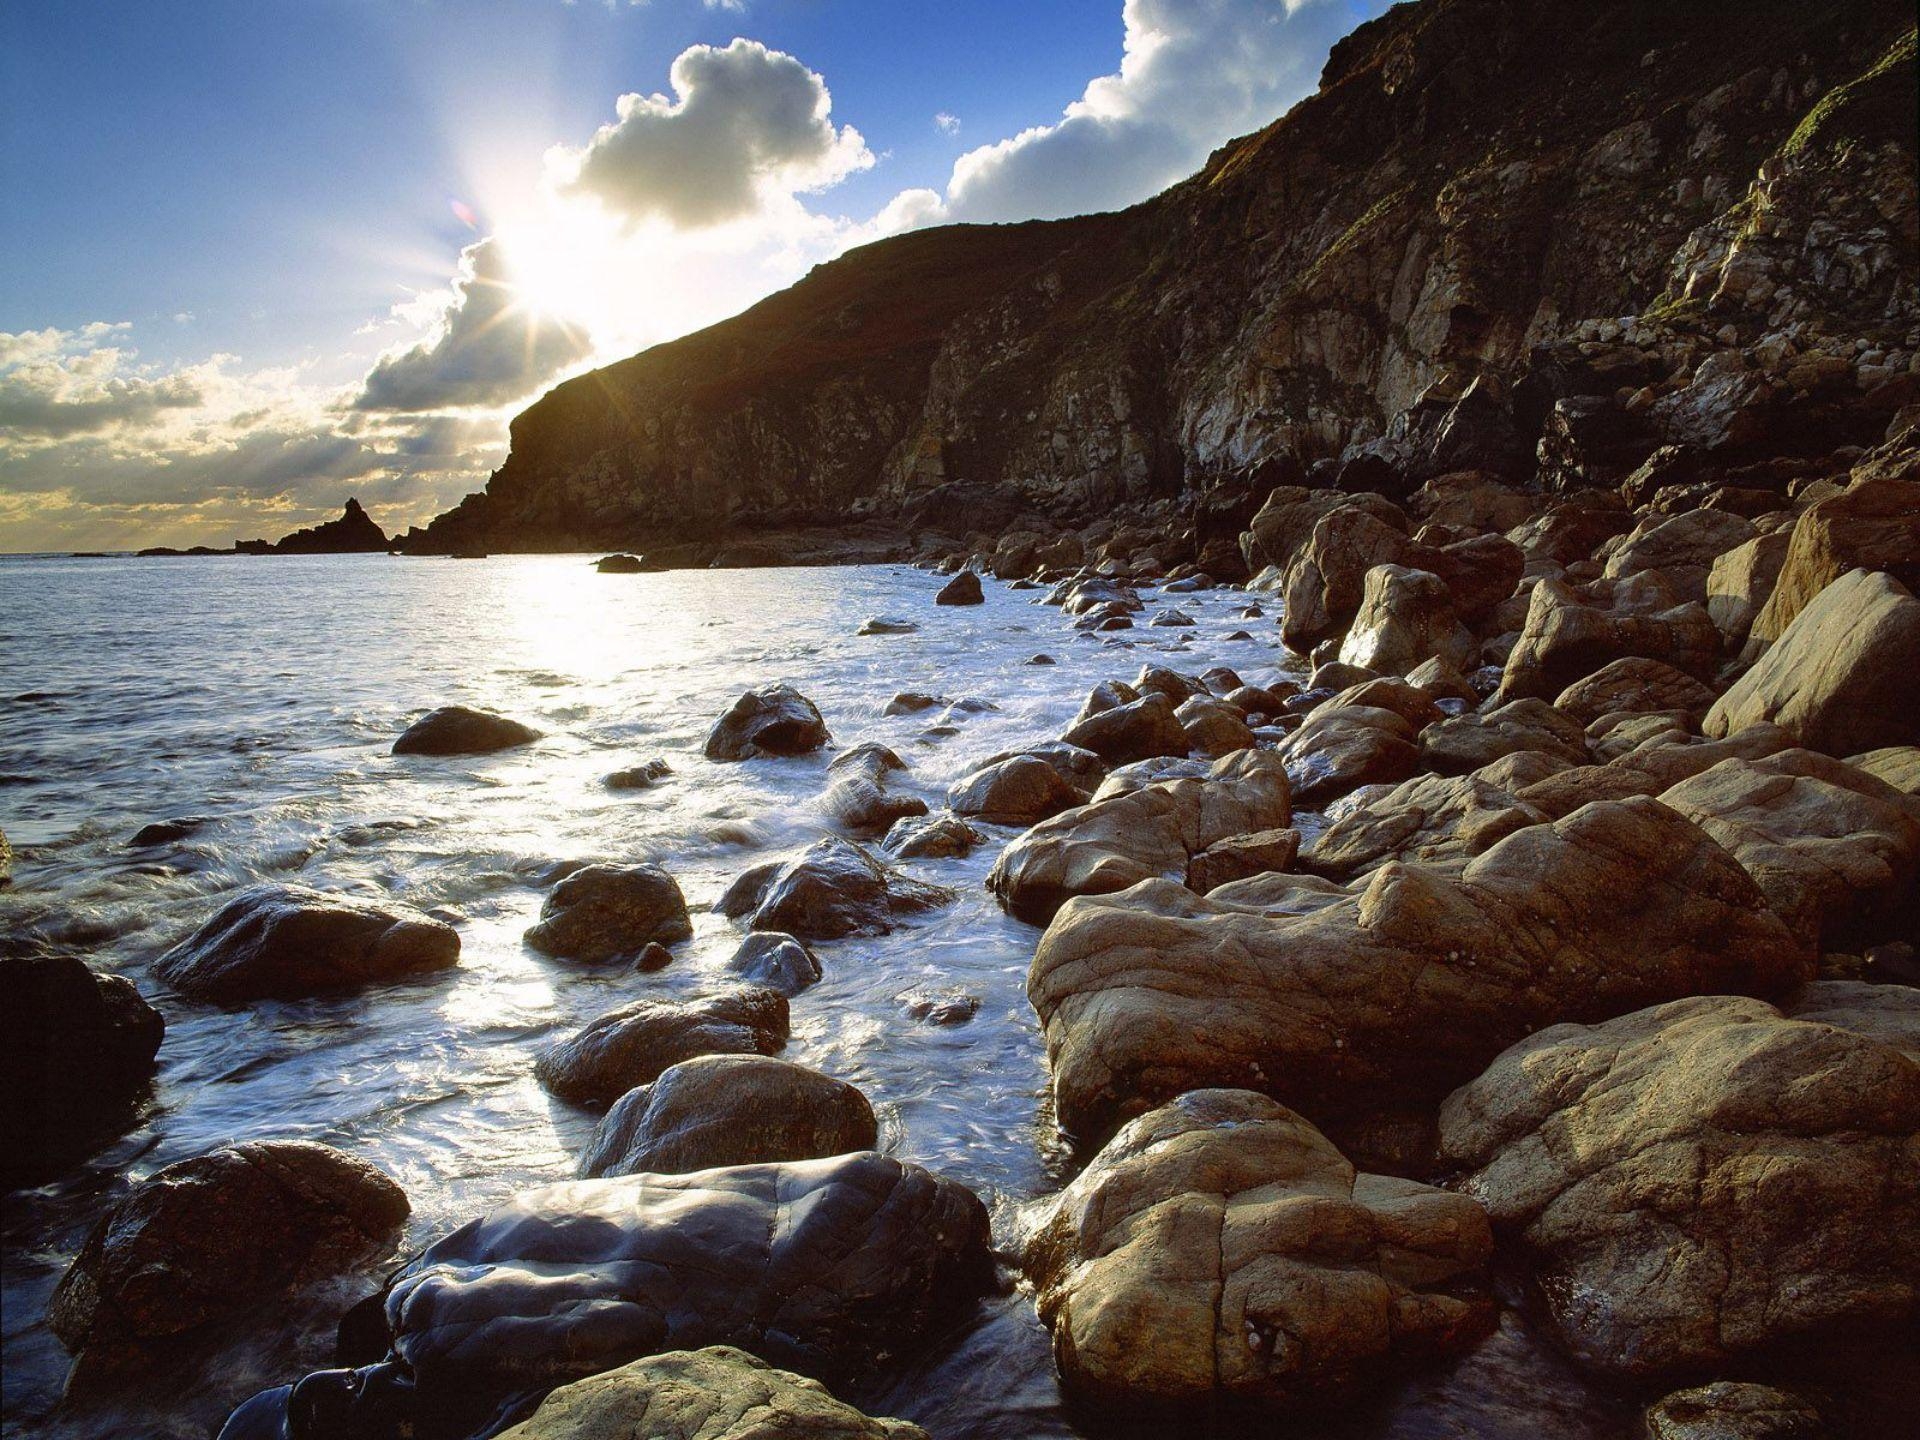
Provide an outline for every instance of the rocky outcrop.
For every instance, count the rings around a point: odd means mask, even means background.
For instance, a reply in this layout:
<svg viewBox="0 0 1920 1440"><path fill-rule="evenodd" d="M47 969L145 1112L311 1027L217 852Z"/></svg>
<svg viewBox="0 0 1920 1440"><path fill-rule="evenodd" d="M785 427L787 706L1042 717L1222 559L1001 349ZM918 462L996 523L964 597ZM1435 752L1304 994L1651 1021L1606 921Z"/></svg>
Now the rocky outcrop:
<svg viewBox="0 0 1920 1440"><path fill-rule="evenodd" d="M275 554L340 554L385 552L391 547L388 538L355 498L349 497L338 519L293 532L272 546Z"/></svg>
<svg viewBox="0 0 1920 1440"><path fill-rule="evenodd" d="M1491 1329L1494 1306L1476 1287L1494 1247L1486 1215L1475 1201L1413 1182L1359 1172L1307 1121L1273 1100L1246 1090L1195 1090L1123 1127L1053 1204L1026 1251L1041 1314L1053 1331L1062 1380L1074 1395L1112 1411L1168 1415L1226 1401L1277 1409L1328 1400L1404 1365L1465 1348Z"/></svg>
<svg viewBox="0 0 1920 1440"><path fill-rule="evenodd" d="M1679 1000L1596 1025L1558 1025L1520 1042L1445 1102L1440 1136L1447 1160L1470 1171L1463 1185L1537 1259L1542 1294L1564 1337L1582 1362L1609 1373L1638 1377L1708 1369L1786 1341L1835 1334L1850 1325L1908 1323L1920 1298L1920 1255L1909 1239L1920 1220L1920 1169L1913 1163L1920 1130L1920 1015L1895 986L1809 986L1806 1019L1751 999L1715 996ZM1905 1048L1853 1027L1855 1015L1874 1017L1904 1034Z"/></svg>
<svg viewBox="0 0 1920 1440"><path fill-rule="evenodd" d="M956 1319L992 1281L986 1209L967 1189L925 1171L869 1152L806 1162L576 1181L523 1192L428 1247L392 1279L383 1302L392 1355L368 1367L311 1374L294 1389L263 1396L227 1427L231 1438L273 1434L291 1407L301 1415L303 1440L399 1440L403 1436L480 1434L505 1405L655 1354L714 1345L736 1345L775 1365L836 1385L868 1372L937 1326Z"/></svg>
<svg viewBox="0 0 1920 1440"><path fill-rule="evenodd" d="M460 935L449 925L416 912L294 886L258 886L239 893L196 930L154 961L155 976L181 993L219 1003L302 996L375 984L451 968L459 961Z"/></svg>

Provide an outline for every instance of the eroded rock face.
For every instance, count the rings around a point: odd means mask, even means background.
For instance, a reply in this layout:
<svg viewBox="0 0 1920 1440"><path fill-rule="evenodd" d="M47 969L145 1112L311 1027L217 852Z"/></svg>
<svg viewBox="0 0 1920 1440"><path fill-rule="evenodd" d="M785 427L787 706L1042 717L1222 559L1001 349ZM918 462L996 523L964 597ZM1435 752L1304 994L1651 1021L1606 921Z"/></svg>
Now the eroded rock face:
<svg viewBox="0 0 1920 1440"><path fill-rule="evenodd" d="M527 744L541 738L541 732L507 717L462 706L448 706L431 710L410 724L392 746L392 754L439 756L490 753Z"/></svg>
<svg viewBox="0 0 1920 1440"><path fill-rule="evenodd" d="M1837 756L1920 741L1920 603L1891 575L1856 569L1829 584L1801 608L1770 648L1712 707L1702 727L1709 736L1720 737L1761 721L1787 729L1801 745Z"/></svg>
<svg viewBox="0 0 1920 1440"><path fill-rule="evenodd" d="M776 1440L848 1440L927 1440L926 1431L903 1421L869 1417L838 1400L818 1382L777 1368L733 1346L717 1346L650 1357L555 1389L529 1419L501 1434L501 1440L684 1440Z"/></svg>
<svg viewBox="0 0 1920 1440"><path fill-rule="evenodd" d="M832 1385L869 1371L970 1305L992 1280L987 1211L968 1190L916 1167L867 1152L814 1161L576 1181L524 1192L434 1244L395 1277L384 1300L392 1354L373 1367L311 1374L291 1391L250 1402L246 1428L230 1421L230 1436L270 1434L276 1416L299 1415L303 1440L460 1436L478 1431L503 1404L664 1352L727 1344Z"/></svg>
<svg viewBox="0 0 1920 1440"><path fill-rule="evenodd" d="M567 875L554 887L543 904L540 921L525 933L527 944L546 955L593 964L632 957L651 943L671 944L691 938L692 926L679 884L661 868L648 865L588 865Z"/></svg>
<svg viewBox="0 0 1920 1440"><path fill-rule="evenodd" d="M100 1219L57 1287L48 1308L48 1325L88 1373L104 1375L132 1370L165 1359L170 1343L186 1340L329 1269L345 1268L390 1241L410 1210L405 1193L379 1170L334 1148L305 1142L271 1141L239 1144L162 1168Z"/></svg>
<svg viewBox="0 0 1920 1440"><path fill-rule="evenodd" d="M0 955L0 1128L0 1183L35 1184L81 1159L111 1135L127 1127L155 1070L155 1057L166 1029L163 1019L125 978L96 973L80 957L22 946L22 953Z"/></svg>
<svg viewBox="0 0 1920 1440"><path fill-rule="evenodd" d="M582 1178L640 1173L684 1173L723 1166L811 1159L872 1149L877 1139L876 1120L867 1099L854 1086L790 1062L765 1055L709 1055L675 1064L650 1084L629 1091L606 1113L581 1161Z"/></svg>
<svg viewBox="0 0 1920 1440"><path fill-rule="evenodd" d="M1111 778L1088 804L1064 812L1030 829L1007 847L988 876L988 884L1010 913L1031 923L1045 923L1070 896L1114 893L1149 877L1185 878L1190 858L1226 837L1283 827L1291 815L1285 765L1271 753L1243 750L1214 763L1203 778L1182 777L1133 787L1122 772Z"/></svg>
<svg viewBox="0 0 1920 1440"><path fill-rule="evenodd" d="M1161 880L1119 894L1073 900L1062 908L1039 942L1027 988L1044 1027L1061 1125L1084 1143L1187 1088L1226 1086L1260 1089L1321 1123L1370 1110L1429 1104L1522 1036L1565 1017L1613 1013L1699 991L1777 993L1811 975L1816 956L1787 929L1739 863L1673 810L1644 797L1587 805L1561 821L1520 829L1470 862L1456 878L1408 864L1387 864L1361 888L1303 914L1272 917L1228 907L1232 885L1209 900Z"/></svg>
<svg viewBox="0 0 1920 1440"><path fill-rule="evenodd" d="M951 900L952 891L915 880L878 862L863 849L844 840L825 838L794 859L769 870L751 906L751 929L784 932L809 941L888 933L899 919Z"/></svg>
<svg viewBox="0 0 1920 1440"><path fill-rule="evenodd" d="M257 886L239 893L189 936L155 961L155 974L174 989L199 999L229 1004L265 998L289 998L358 987L451 968L458 962L460 939L451 926L416 912L294 886Z"/></svg>
<svg viewBox="0 0 1920 1440"><path fill-rule="evenodd" d="M832 738L817 708L805 695L783 682L762 691L746 691L714 725L705 742L705 756L714 761L736 761L759 757L791 756L810 753L822 747Z"/></svg>
<svg viewBox="0 0 1920 1440"><path fill-rule="evenodd" d="M1833 1023L1796 1019L1758 1000L1722 995L1681 999L1595 1025L1562 1024L1526 1038L1448 1099L1440 1115L1445 1158L1470 1171L1464 1186L1536 1257L1548 1306L1571 1348L1585 1364L1611 1374L1639 1377L1715 1367L1780 1341L1818 1336L1851 1323L1899 1324L1911 1318L1920 1292L1920 1255L1911 1242L1920 1214L1920 1064L1893 1044ZM1832 1016L1883 1008L1909 1036L1920 1037L1920 1016L1879 996L1903 987L1810 985L1806 1003Z"/></svg>
<svg viewBox="0 0 1920 1440"><path fill-rule="evenodd" d="M1062 1379L1073 1393L1107 1408L1172 1407L1229 1399L1275 1408L1328 1397L1400 1365L1466 1347L1490 1329L1494 1307L1475 1287L1493 1249L1486 1215L1475 1201L1405 1180L1360 1173L1308 1121L1262 1094L1207 1088L1190 1092L1125 1126L1062 1194L1026 1251L1042 1316L1053 1330Z"/></svg>
<svg viewBox="0 0 1920 1440"><path fill-rule="evenodd" d="M608 1106L632 1089L653 1082L666 1068L709 1054L771 1054L783 1047L790 1027L787 998L765 987L743 987L698 1000L685 1001L639 1000L602 1013L570 1037L549 1047L536 1059L535 1074L542 1085L560 1099L586 1106Z"/></svg>

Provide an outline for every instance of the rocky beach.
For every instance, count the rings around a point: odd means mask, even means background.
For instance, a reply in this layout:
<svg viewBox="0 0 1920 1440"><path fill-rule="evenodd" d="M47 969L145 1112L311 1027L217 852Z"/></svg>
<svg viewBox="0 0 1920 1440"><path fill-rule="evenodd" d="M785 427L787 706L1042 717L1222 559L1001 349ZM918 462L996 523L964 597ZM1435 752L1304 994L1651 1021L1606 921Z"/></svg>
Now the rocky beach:
<svg viewBox="0 0 1920 1440"><path fill-rule="evenodd" d="M563 384L522 414L487 490L391 540L361 509L246 555L0 561L7 724L1 737L7 1434L297 1440L1221 1437L1893 1440L1920 1414L1920 210L1912 8L1418 0L1339 42L1316 95L1144 206L1075 220L931 229L861 247L731 321Z"/></svg>

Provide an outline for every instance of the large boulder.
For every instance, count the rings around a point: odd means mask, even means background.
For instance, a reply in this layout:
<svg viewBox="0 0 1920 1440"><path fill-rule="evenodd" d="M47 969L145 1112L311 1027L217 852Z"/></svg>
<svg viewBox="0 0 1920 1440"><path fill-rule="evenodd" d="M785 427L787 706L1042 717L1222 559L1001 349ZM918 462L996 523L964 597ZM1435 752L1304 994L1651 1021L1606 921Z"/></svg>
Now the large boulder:
<svg viewBox="0 0 1920 1440"><path fill-rule="evenodd" d="M20 953L0 955L0 1127L0 1185L34 1184L76 1162L131 1122L155 1070L155 1057L166 1027L160 1014L122 977L96 973L77 956L22 945Z"/></svg>
<svg viewBox="0 0 1920 1440"><path fill-rule="evenodd" d="M383 1301L391 1355L359 1370L324 1371L249 1403L227 1426L234 1440L281 1433L289 1413L300 1417L301 1440L401 1440L402 1436L480 1434L507 1406L527 1404L550 1389L663 1352L733 1344L779 1366L836 1385L864 1374L969 1309L993 1279L987 1213L968 1189L908 1164L867 1152L813 1161L574 1181L523 1192L432 1245L394 1277Z"/></svg>
<svg viewBox="0 0 1920 1440"><path fill-rule="evenodd" d="M1321 642L1338 637L1361 605L1366 574L1377 565L1400 565L1414 546L1407 533L1405 517L1381 496L1363 494L1324 514L1315 523L1308 539L1287 567L1281 635L1286 647L1304 655Z"/></svg>
<svg viewBox="0 0 1920 1440"><path fill-rule="evenodd" d="M1657 659L1698 678L1710 673L1719 652L1720 635L1703 606L1690 602L1646 613L1584 603L1568 585L1549 579L1538 582L1532 590L1524 626L1505 663L1499 693L1502 701L1528 697L1549 699L1615 660L1631 655Z"/></svg>
<svg viewBox="0 0 1920 1440"><path fill-rule="evenodd" d="M1660 570L1687 601L1705 602L1708 594L1707 581L1717 557L1753 539L1757 531L1751 520L1724 510L1701 509L1669 517L1656 515L1647 517L1614 548L1606 561L1604 573L1610 577L1620 577L1647 570Z"/></svg>
<svg viewBox="0 0 1920 1440"><path fill-rule="evenodd" d="M813 843L803 854L768 871L750 905L750 929L782 932L807 940L837 939L857 935L873 936L889 932L900 918L943 904L952 899L952 891L913 879L879 862L864 849L847 841L829 837Z"/></svg>
<svg viewBox="0 0 1920 1440"><path fill-rule="evenodd" d="M728 1345L652 1356L560 1387L549 1394L530 1418L501 1433L500 1440L726 1440L928 1440L925 1431L904 1421L869 1417L837 1399L819 1382L773 1367L751 1354Z"/></svg>
<svg viewBox="0 0 1920 1440"><path fill-rule="evenodd" d="M301 1283L363 1262L392 1239L410 1209L405 1193L379 1170L332 1147L305 1142L270 1141L239 1144L161 1168L100 1218L58 1284L48 1305L48 1326L79 1362L79 1376L107 1376L166 1361L177 1345L264 1302L284 1296Z"/></svg>
<svg viewBox="0 0 1920 1440"><path fill-rule="evenodd" d="M746 691L713 726L705 742L704 754L714 761L738 761L757 757L802 755L820 749L832 738L815 704L793 687L781 682L763 691Z"/></svg>
<svg viewBox="0 0 1920 1440"><path fill-rule="evenodd" d="M1814 1341L1848 1327L1910 1324L1920 1297L1920 1185L1920 1062L1920 1011L1897 986L1809 986L1806 1002L1822 1016L1798 1019L1758 1000L1722 995L1683 999L1597 1024L1560 1024L1520 1041L1446 1101L1439 1130L1446 1162L1469 1171L1463 1185L1535 1258L1548 1308L1577 1358L1602 1372L1633 1377L1712 1370L1790 1340ZM1875 1015L1905 1034L1905 1047L1849 1027L1850 1014Z"/></svg>
<svg viewBox="0 0 1920 1440"><path fill-rule="evenodd" d="M954 576L936 595L935 604L945 606L970 606L984 603L984 596L979 576L975 572L963 570Z"/></svg>
<svg viewBox="0 0 1920 1440"><path fill-rule="evenodd" d="M1329 1399L1404 1365L1465 1348L1490 1330L1495 1306L1478 1285L1493 1248L1486 1214L1474 1200L1405 1180L1360 1173L1305 1119L1265 1096L1243 1090L1192 1091L1124 1126L1054 1203L1026 1250L1042 1317L1053 1331L1061 1378L1071 1393L1111 1412L1189 1414L1225 1400L1276 1408Z"/></svg>
<svg viewBox="0 0 1920 1440"><path fill-rule="evenodd" d="M1751 638L1757 648L1781 638L1800 612L1830 585L1854 569L1886 571L1910 593L1920 582L1920 479L1874 478L1863 480L1810 506L1796 523L1775 584L1751 626Z"/></svg>
<svg viewBox="0 0 1920 1440"><path fill-rule="evenodd" d="M692 928L683 894L674 878L656 866L599 864L582 867L563 878L546 897L539 921L525 932L525 941L536 950L553 957L597 963L632 957L651 943L671 944L691 938Z"/></svg>
<svg viewBox="0 0 1920 1440"><path fill-rule="evenodd" d="M292 998L368 985L451 968L459 961L460 939L453 927L420 913L295 886L268 886L245 889L155 962L155 975L177 991L195 998L227 1004L265 998Z"/></svg>
<svg viewBox="0 0 1920 1440"><path fill-rule="evenodd" d="M764 1055L708 1055L672 1065L650 1084L629 1091L605 1114L580 1164L582 1178L637 1173L684 1173L722 1166L810 1159L872 1149L878 1137L872 1106L858 1088L788 1061Z"/></svg>
<svg viewBox="0 0 1920 1440"><path fill-rule="evenodd" d="M1447 582L1432 573L1399 565L1378 565L1366 572L1362 599L1339 650L1339 660L1385 675L1403 675L1435 657L1457 668L1471 665L1478 650L1470 632L1458 619Z"/></svg>
<svg viewBox="0 0 1920 1440"><path fill-rule="evenodd" d="M1190 859L1226 837L1285 826L1291 815L1285 764L1269 752L1241 750L1215 763L1203 778L1181 777L1130 788L1122 774L1107 781L1088 804L1063 812L1025 832L1004 850L988 876L988 885L1011 915L1042 925L1072 896L1110 894L1150 877L1185 879Z"/></svg>
<svg viewBox="0 0 1920 1440"><path fill-rule="evenodd" d="M1920 602L1890 574L1856 569L1835 580L1803 606L1763 656L1711 708L1702 727L1709 736L1722 737L1763 720L1780 726L1806 747L1837 756L1920 741Z"/></svg>
<svg viewBox="0 0 1920 1440"><path fill-rule="evenodd" d="M1086 801L1088 795L1065 779L1055 767L1035 755L1015 755L979 768L952 785L948 803L955 814L996 824L1029 826Z"/></svg>
<svg viewBox="0 0 1920 1440"><path fill-rule="evenodd" d="M773 1054L785 1044L790 1024L787 998L765 987L742 987L691 1001L638 1000L602 1013L573 1035L548 1047L536 1059L535 1073L542 1086L560 1099L586 1106L608 1106L634 1088L650 1083L671 1066L708 1054Z"/></svg>
<svg viewBox="0 0 1920 1440"><path fill-rule="evenodd" d="M1178 704L1175 714L1185 733L1189 750L1197 755L1218 758L1255 745L1256 739L1246 721L1244 713L1231 703L1205 694L1192 696Z"/></svg>
<svg viewBox="0 0 1920 1440"><path fill-rule="evenodd" d="M1315 710L1274 752L1285 766L1296 804L1314 810L1363 786L1396 783L1412 775L1419 764L1415 725L1394 710L1366 704L1337 704L1330 702Z"/></svg>
<svg viewBox="0 0 1920 1440"><path fill-rule="evenodd" d="M1584 763L1588 758L1583 724L1541 700L1531 697L1507 702L1484 714L1470 713L1441 720L1424 728L1417 739L1421 764L1439 774L1458 775L1477 770L1505 756L1522 752L1538 752L1570 765Z"/></svg>
<svg viewBox="0 0 1920 1440"><path fill-rule="evenodd" d="M1161 880L1116 895L1075 899L1061 909L1037 946L1027 990L1045 1029L1057 1114L1063 1127L1084 1143L1183 1090L1218 1085L1260 1089L1321 1123L1391 1106L1426 1106L1478 1071L1506 1045L1558 1019L1597 1017L1700 991L1776 993L1808 977L1816 956L1792 935L1739 864L1691 823L1651 798L1589 804L1561 821L1522 828L1472 860L1456 877L1401 863L1386 864L1359 888L1305 914L1273 917L1233 907L1217 892L1206 900Z"/></svg>
<svg viewBox="0 0 1920 1440"><path fill-rule="evenodd" d="M1622 712L1643 713L1680 710L1696 718L1703 716L1715 700L1715 692L1693 676L1657 659L1630 656L1615 660L1564 689L1553 702L1554 708L1586 727L1603 716Z"/></svg>
<svg viewBox="0 0 1920 1440"><path fill-rule="evenodd" d="M394 742L391 754L437 756L490 753L527 744L543 737L540 731L504 716L463 706L448 706L431 710L412 722Z"/></svg>
<svg viewBox="0 0 1920 1440"><path fill-rule="evenodd" d="M1191 745L1176 713L1175 703L1164 694L1154 690L1135 699L1105 707L1076 721L1061 738L1064 744L1092 752L1109 764L1124 764L1161 756L1185 756Z"/></svg>
<svg viewBox="0 0 1920 1440"><path fill-rule="evenodd" d="M1790 546L1791 532L1775 531L1758 535L1715 558L1706 583L1706 605L1709 614L1731 650L1738 650L1747 641L1754 620L1770 598Z"/></svg>

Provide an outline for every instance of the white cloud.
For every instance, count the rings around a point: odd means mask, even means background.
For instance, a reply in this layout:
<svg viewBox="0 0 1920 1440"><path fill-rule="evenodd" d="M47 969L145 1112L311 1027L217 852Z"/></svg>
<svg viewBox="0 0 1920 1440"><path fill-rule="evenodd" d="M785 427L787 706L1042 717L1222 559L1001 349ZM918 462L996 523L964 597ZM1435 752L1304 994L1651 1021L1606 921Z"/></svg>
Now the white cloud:
<svg viewBox="0 0 1920 1440"><path fill-rule="evenodd" d="M387 352L368 373L354 407L367 411L422 412L464 407L491 407L525 398L592 351L585 332L572 323L531 307L516 289L500 242L488 237L465 248L449 295L412 300L395 309L419 318L424 311L437 310L430 333L417 343Z"/></svg>
<svg viewBox="0 0 1920 1440"><path fill-rule="evenodd" d="M0 335L0 435L54 439L101 432L140 423L164 411L187 409L201 402L201 388L194 375L182 372L154 376L130 369L133 352L98 343L128 327L96 323L74 333L53 328Z"/></svg>
<svg viewBox="0 0 1920 1440"><path fill-rule="evenodd" d="M961 120L955 115L946 111L942 111L935 114L933 121L934 127L946 135L956 135L961 128Z"/></svg>
<svg viewBox="0 0 1920 1440"><path fill-rule="evenodd" d="M750 219L800 193L818 191L875 162L859 133L851 126L836 128L830 119L831 99L823 78L790 55L742 38L725 47L693 46L676 57L669 76L675 96L624 94L616 104L617 121L600 128L584 148L555 147L549 154L550 173L561 194L590 197L628 223L653 221L687 231Z"/></svg>

